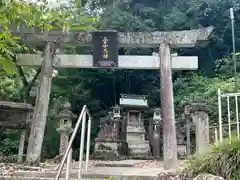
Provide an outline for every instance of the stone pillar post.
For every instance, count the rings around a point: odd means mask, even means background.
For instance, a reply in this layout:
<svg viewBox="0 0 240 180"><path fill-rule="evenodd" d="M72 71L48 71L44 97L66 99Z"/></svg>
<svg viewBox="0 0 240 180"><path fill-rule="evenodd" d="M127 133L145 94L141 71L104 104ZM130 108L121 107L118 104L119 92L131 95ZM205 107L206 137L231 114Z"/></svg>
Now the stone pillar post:
<svg viewBox="0 0 240 180"><path fill-rule="evenodd" d="M22 163L23 162L24 148L25 138L26 134L26 130L22 130L20 136L19 146L18 153L18 163Z"/></svg>
<svg viewBox="0 0 240 180"><path fill-rule="evenodd" d="M190 129L191 130L190 126L191 127L190 121L188 117L186 120L186 125L187 123L186 127L187 126L186 132L187 130L186 134L187 138L187 145L186 150L187 148L187 153L188 155L191 154L191 140L190 133L191 135L190 131L191 133Z"/></svg>
<svg viewBox="0 0 240 180"><path fill-rule="evenodd" d="M192 118L196 125L196 152L197 154L201 154L205 152L209 143L209 117L207 113L203 111L198 111L192 115Z"/></svg>
<svg viewBox="0 0 240 180"><path fill-rule="evenodd" d="M115 139L119 139L120 137L120 129L121 113L121 107L118 105L117 105L113 107L113 120L114 126L113 124L114 130L114 135Z"/></svg>
<svg viewBox="0 0 240 180"><path fill-rule="evenodd" d="M60 144L59 153L60 157L63 156L67 148L68 144L69 135L70 135L73 129L72 128L72 119L75 117L70 110L71 106L68 102L67 102L63 104L59 113L59 128L57 130L60 134Z"/></svg>
<svg viewBox="0 0 240 180"><path fill-rule="evenodd" d="M100 140L104 139L105 135L105 130L104 132L105 128L104 130L104 125L101 119L103 118L100 118L100 128L99 133L97 139L101 139Z"/></svg>
<svg viewBox="0 0 240 180"><path fill-rule="evenodd" d="M125 113L124 111L122 126L122 139L125 143L126 141L126 135L127 129L126 131L127 127L127 117L128 117L126 112L127 112L128 109L126 109Z"/></svg>
<svg viewBox="0 0 240 180"><path fill-rule="evenodd" d="M18 161L16 162L20 163L23 163L24 152L25 142L26 135L27 129L23 129L21 130L20 131L20 138L19 142L18 155ZM31 123L32 113L32 109L30 110L28 110L25 115L24 117L26 118L26 127L29 128Z"/></svg>
<svg viewBox="0 0 240 180"><path fill-rule="evenodd" d="M148 137L151 150L153 156L153 119L151 118L149 118L148 131Z"/></svg>
<svg viewBox="0 0 240 180"><path fill-rule="evenodd" d="M196 152L197 154L201 154L205 152L209 143L209 115L212 111L206 104L200 103L193 103L191 104L186 106L185 109L185 113L186 115L191 117L192 120L196 127Z"/></svg>
<svg viewBox="0 0 240 180"><path fill-rule="evenodd" d="M119 118L115 118L113 122L114 123L113 128L114 126L114 139L119 140L120 138L120 125L121 119Z"/></svg>
<svg viewBox="0 0 240 180"><path fill-rule="evenodd" d="M153 137L152 141L153 145L153 156L158 157L160 157L161 153L161 142L160 137L161 139L160 134L160 125L161 121L162 121L160 108L156 108L154 111L153 122Z"/></svg>

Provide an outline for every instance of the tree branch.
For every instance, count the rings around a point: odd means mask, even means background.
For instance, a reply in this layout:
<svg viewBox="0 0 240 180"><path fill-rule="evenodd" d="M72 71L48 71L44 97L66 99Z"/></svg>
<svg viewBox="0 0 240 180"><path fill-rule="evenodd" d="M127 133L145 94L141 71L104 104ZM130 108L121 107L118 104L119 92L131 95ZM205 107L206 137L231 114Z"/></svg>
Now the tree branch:
<svg viewBox="0 0 240 180"><path fill-rule="evenodd" d="M32 80L31 81L28 85L27 90L27 92L29 92L36 81L38 77L41 72L41 68L38 68L36 73Z"/></svg>
<svg viewBox="0 0 240 180"><path fill-rule="evenodd" d="M17 63L16 56L14 56L12 57L14 64L15 62L15 64L17 68L22 81L24 86L27 87L29 85L24 73L24 72L21 66L17 65Z"/></svg>
<svg viewBox="0 0 240 180"><path fill-rule="evenodd" d="M40 75L41 69L42 68L38 68L36 73L30 83L28 83L28 85L23 87L21 90L21 97L24 101L24 102L28 100L29 100L29 93L32 87L36 81L38 77L39 73Z"/></svg>

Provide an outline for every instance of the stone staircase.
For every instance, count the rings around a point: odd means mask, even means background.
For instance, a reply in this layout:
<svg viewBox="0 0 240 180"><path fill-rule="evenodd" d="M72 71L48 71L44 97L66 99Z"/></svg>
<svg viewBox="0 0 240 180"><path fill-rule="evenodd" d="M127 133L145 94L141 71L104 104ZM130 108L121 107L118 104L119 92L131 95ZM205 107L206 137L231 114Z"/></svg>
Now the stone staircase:
<svg viewBox="0 0 240 180"><path fill-rule="evenodd" d="M149 143L146 139L145 141L145 133L146 133L144 128L143 125L137 124L128 124L127 129L126 136L126 140L128 144L129 152L127 153L131 156L143 156L141 157L149 156L150 154L150 148Z"/></svg>
<svg viewBox="0 0 240 180"><path fill-rule="evenodd" d="M108 179L117 180L157 180L157 175L140 174L140 173L134 171L134 170L130 173L131 172L124 174L126 173L112 173L113 168L104 169L103 171L108 170L109 172L87 172L82 173L82 180L104 180ZM0 180L15 180L13 179L20 180L48 180L53 180L56 174L56 172L33 172L25 171L23 172L16 172L14 173L10 176L4 176L0 177ZM78 173L76 171L71 173L71 180L76 179L77 179L78 175ZM63 172L60 179L65 179L64 172Z"/></svg>
<svg viewBox="0 0 240 180"><path fill-rule="evenodd" d="M163 168L163 163L159 161L157 165L155 161L139 160L124 160L122 161L102 161L94 162L94 165L90 163L90 166L87 173L83 168L82 175L82 180L138 180L181 180L172 177L179 177L175 170L169 171L165 171ZM13 170L9 169L8 173L0 173L0 180L53 180L57 172L57 167L56 165L46 166L43 168L28 169L20 166ZM78 175L78 163L74 161L71 176L71 180L77 179ZM60 179L65 180L65 169L62 174ZM161 176L158 175L161 174Z"/></svg>

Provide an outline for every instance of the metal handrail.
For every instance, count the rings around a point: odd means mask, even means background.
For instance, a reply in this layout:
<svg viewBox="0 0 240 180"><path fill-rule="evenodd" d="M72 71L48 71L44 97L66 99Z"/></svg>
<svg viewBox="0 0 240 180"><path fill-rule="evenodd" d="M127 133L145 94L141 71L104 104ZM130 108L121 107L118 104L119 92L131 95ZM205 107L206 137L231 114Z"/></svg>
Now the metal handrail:
<svg viewBox="0 0 240 180"><path fill-rule="evenodd" d="M83 155L85 129L86 119L86 115L88 115L88 126L87 139L87 143L86 162L86 170L87 172L89 157L90 142L91 128L91 120L92 118L90 113L86 105L84 105L78 119L72 134L70 139L68 145L66 152L65 152L60 164L58 171L54 179L54 180L58 180L59 179L64 166L64 164L68 156L69 156L67 163L67 167L66 178L67 180L69 178L70 168L72 166L70 166L72 153L69 153L72 151L70 151L74 140L76 136L77 132L83 118L81 137L80 148L80 149L79 168L80 166L78 177L81 178L81 171Z"/></svg>

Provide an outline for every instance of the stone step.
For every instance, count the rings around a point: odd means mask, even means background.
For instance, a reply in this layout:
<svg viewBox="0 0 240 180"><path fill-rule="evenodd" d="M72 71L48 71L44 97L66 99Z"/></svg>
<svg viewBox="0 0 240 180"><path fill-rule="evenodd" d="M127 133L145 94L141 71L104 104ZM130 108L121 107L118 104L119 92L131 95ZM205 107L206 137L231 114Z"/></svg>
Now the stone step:
<svg viewBox="0 0 240 180"><path fill-rule="evenodd" d="M82 175L82 179L87 179L91 180L96 179L100 180L100 179L104 180L108 179L117 180L157 180L158 178L158 174L162 172L164 170L161 168L144 168L118 167L92 167L94 168L89 168L88 172L85 172L85 170L83 170ZM50 179L53 180L56 174L56 171L16 171L11 173L11 176L0 176L0 180L46 180ZM73 179L77 179L78 175L78 169L72 169L71 176L71 180ZM61 175L61 179L65 177L65 172L64 171ZM131 164L130 161L129 164Z"/></svg>
<svg viewBox="0 0 240 180"><path fill-rule="evenodd" d="M82 177L81 180L158 180L158 178L156 177L137 176L114 176L100 177L94 176L96 177L91 177L85 178L87 177ZM0 176L0 179L3 180L54 180L54 178L40 177L27 177L11 176ZM79 180L79 179L71 177L69 180ZM61 178L58 180L65 180L65 178Z"/></svg>
<svg viewBox="0 0 240 180"><path fill-rule="evenodd" d="M114 180L157 180L157 175L153 176L154 175L142 175L131 173L133 174L121 174L123 173L114 174L110 172L106 173L108 172L97 173L89 172L88 173L84 172L83 174L82 172L82 180L105 180L109 179ZM56 174L56 172L30 172L24 171L26 172L16 172L12 174L14 175L8 176L0 176L0 180L53 180ZM76 180L78 176L78 173L76 172L72 173L71 172L71 176L70 180ZM62 180L65 178L65 174L63 173L60 178Z"/></svg>
<svg viewBox="0 0 240 180"><path fill-rule="evenodd" d="M170 172L166 173L161 173L158 175L151 175L151 170L149 170L149 175L127 175L121 174L117 175L101 174L83 174L81 178L81 180L186 180L183 176L182 174L174 173ZM27 174L17 175L6 176L0 175L0 180L54 180L55 175L56 173L51 174L47 173L47 174L43 172L42 174L37 173L35 172L31 172L31 174ZM77 174L75 174L71 176L69 180L80 180L78 179L77 178ZM65 180L65 176L61 176L59 180Z"/></svg>
<svg viewBox="0 0 240 180"><path fill-rule="evenodd" d="M133 144L128 142L128 148L144 149L149 149L149 147L150 147L148 143L144 143L146 142L144 141L141 143L133 143Z"/></svg>
<svg viewBox="0 0 240 180"><path fill-rule="evenodd" d="M149 160L144 160L140 159L138 160L129 160L113 161L104 161L98 162L95 164L93 165L96 167L133 167L137 164L142 163L147 163L148 161Z"/></svg>
<svg viewBox="0 0 240 180"><path fill-rule="evenodd" d="M95 167L134 167L134 165L130 164L112 164L108 163L110 164L106 163L99 163L95 164Z"/></svg>

